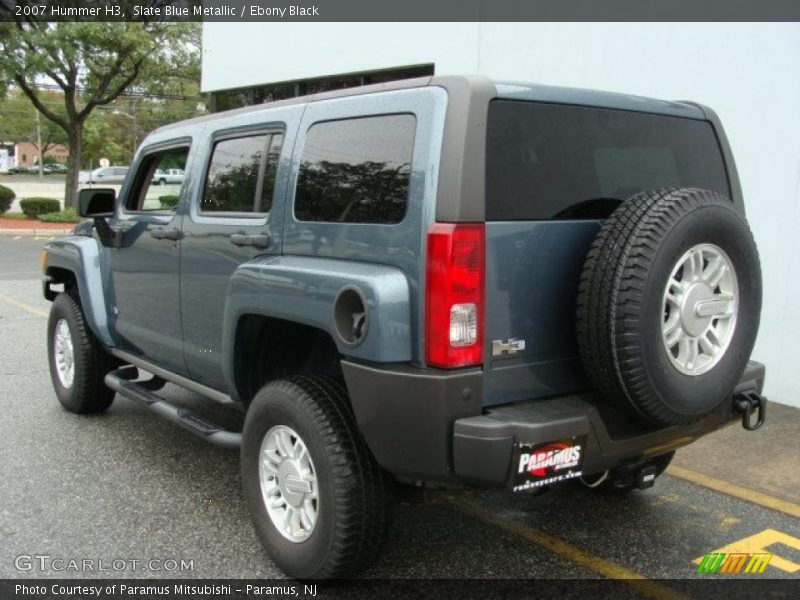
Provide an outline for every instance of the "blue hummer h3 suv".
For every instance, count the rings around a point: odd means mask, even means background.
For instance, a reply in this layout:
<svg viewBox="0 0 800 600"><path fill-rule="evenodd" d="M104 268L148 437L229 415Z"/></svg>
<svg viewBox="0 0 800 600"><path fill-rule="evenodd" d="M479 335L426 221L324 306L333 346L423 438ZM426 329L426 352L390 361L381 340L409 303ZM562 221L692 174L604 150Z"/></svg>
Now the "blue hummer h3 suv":
<svg viewBox="0 0 800 600"><path fill-rule="evenodd" d="M390 523L393 482L440 482L534 490L569 481L627 489L650 487L679 447L739 418L751 430L765 419L764 366L749 360L758 326L761 303L760 267L729 145L716 114L698 104L467 77L434 76L292 99L201 117L158 129L144 140L121 190L92 188L80 192L80 213L88 219L73 234L46 244L44 296L53 301L48 330L50 369L57 398L68 412L92 413L108 409L117 393L140 402L214 444L240 450L243 488L258 536L275 563L292 577L311 578L351 575L374 558ZM168 381L246 412L243 431L229 431L155 393ZM178 191L167 195L152 176L159 170L184 169Z"/></svg>

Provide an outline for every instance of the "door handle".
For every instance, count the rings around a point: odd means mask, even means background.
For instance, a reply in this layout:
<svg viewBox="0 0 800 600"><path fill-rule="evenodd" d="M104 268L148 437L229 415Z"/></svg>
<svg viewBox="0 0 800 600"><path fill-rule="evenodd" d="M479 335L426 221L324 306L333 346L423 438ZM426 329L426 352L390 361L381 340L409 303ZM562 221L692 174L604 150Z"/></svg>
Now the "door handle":
<svg viewBox="0 0 800 600"><path fill-rule="evenodd" d="M260 248L265 248L269 247L271 240L268 234L249 235L243 234L231 234L230 239L231 243L238 246L250 246Z"/></svg>
<svg viewBox="0 0 800 600"><path fill-rule="evenodd" d="M162 240L164 239L176 241L180 238L180 230L173 228L168 229L155 229L150 231L150 235L155 239Z"/></svg>

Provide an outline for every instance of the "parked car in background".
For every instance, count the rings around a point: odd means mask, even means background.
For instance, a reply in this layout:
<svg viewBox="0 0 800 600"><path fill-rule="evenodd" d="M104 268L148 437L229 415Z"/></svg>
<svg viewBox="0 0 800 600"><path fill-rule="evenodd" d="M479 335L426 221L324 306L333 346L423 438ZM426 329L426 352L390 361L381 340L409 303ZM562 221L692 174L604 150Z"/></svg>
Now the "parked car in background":
<svg viewBox="0 0 800 600"><path fill-rule="evenodd" d="M96 169L92 171L81 171L79 174L79 183L92 183L119 184L123 183L129 167L125 166L110 166Z"/></svg>
<svg viewBox="0 0 800 600"><path fill-rule="evenodd" d="M162 170L162 169L155 170L152 180L152 182L159 185L172 184L179 184L183 182L184 176L184 170L176 168Z"/></svg>
<svg viewBox="0 0 800 600"><path fill-rule="evenodd" d="M8 169L7 174L39 174L39 165L34 165L29 167L16 166ZM48 163L43 166L43 171L45 174L60 173L64 173L68 170L67 166L59 163Z"/></svg>

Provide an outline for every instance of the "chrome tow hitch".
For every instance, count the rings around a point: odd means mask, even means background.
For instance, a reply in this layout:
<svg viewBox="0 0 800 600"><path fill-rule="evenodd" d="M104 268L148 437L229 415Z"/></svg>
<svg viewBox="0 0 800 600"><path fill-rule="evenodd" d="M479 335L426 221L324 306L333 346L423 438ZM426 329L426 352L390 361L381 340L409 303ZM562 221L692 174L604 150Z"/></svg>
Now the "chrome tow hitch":
<svg viewBox="0 0 800 600"><path fill-rule="evenodd" d="M763 425L766 415L766 411L767 399L755 392L743 392L735 394L734 401L735 408L742 413L742 425L746 430L753 431L758 429ZM754 424L752 420L754 414L758 415Z"/></svg>

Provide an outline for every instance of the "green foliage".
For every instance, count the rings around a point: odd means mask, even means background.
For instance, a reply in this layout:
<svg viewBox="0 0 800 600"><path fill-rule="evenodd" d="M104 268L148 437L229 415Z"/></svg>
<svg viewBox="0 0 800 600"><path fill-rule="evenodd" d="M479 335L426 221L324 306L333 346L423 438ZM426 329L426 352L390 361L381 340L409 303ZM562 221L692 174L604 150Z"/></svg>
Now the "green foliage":
<svg viewBox="0 0 800 600"><path fill-rule="evenodd" d="M84 128L82 163L85 168L98 168L100 158L107 158L112 165L124 165L129 164L131 157L130 146L125 143L129 137L128 131L123 129L115 128L109 111L96 111L86 122Z"/></svg>
<svg viewBox="0 0 800 600"><path fill-rule="evenodd" d="M33 197L20 200L20 207L23 213L30 218L36 218L42 214L60 212L60 204L58 200L50 198Z"/></svg>
<svg viewBox="0 0 800 600"><path fill-rule="evenodd" d="M77 214L75 210L71 208L67 208L61 212L55 212L38 215L38 219L43 222L66 223L77 223L81 221L81 217Z"/></svg>
<svg viewBox="0 0 800 600"><path fill-rule="evenodd" d="M159 162L158 167L160 170L177 169L185 170L188 155L185 150L180 150L163 153Z"/></svg>
<svg viewBox="0 0 800 600"><path fill-rule="evenodd" d="M0 99L0 139L17 143L25 141L37 144L37 109L32 105L30 100L18 89L11 89L5 98ZM68 143L66 133L60 126L46 118L39 118L39 125L41 133L42 149L43 154L55 145ZM64 111L63 100L60 94L54 91L44 90L39 92L41 101L47 108L56 114L63 115ZM45 156L44 163L49 160Z"/></svg>
<svg viewBox="0 0 800 600"><path fill-rule="evenodd" d="M162 209L172 209L178 204L179 200L179 195L164 195L159 197L160 205Z"/></svg>
<svg viewBox="0 0 800 600"><path fill-rule="evenodd" d="M0 214L5 213L10 207L12 202L15 197L14 191L7 187L0 185Z"/></svg>
<svg viewBox="0 0 800 600"><path fill-rule="evenodd" d="M182 89L184 80L195 86L199 80L199 47L200 23L127 22L47 22L27 17L24 21L0 23L0 81L7 82L22 91L43 116L62 129L67 137L70 155L65 190L66 206L74 206L77 190L77 172L80 165L84 127L91 114L99 106L108 105L129 89L153 93L173 93ZM42 82L54 83L62 90L63 110L47 106L41 87ZM131 139L131 148L141 139L141 132L135 132ZM119 4L123 11L129 11L131 2L124 1Z"/></svg>

